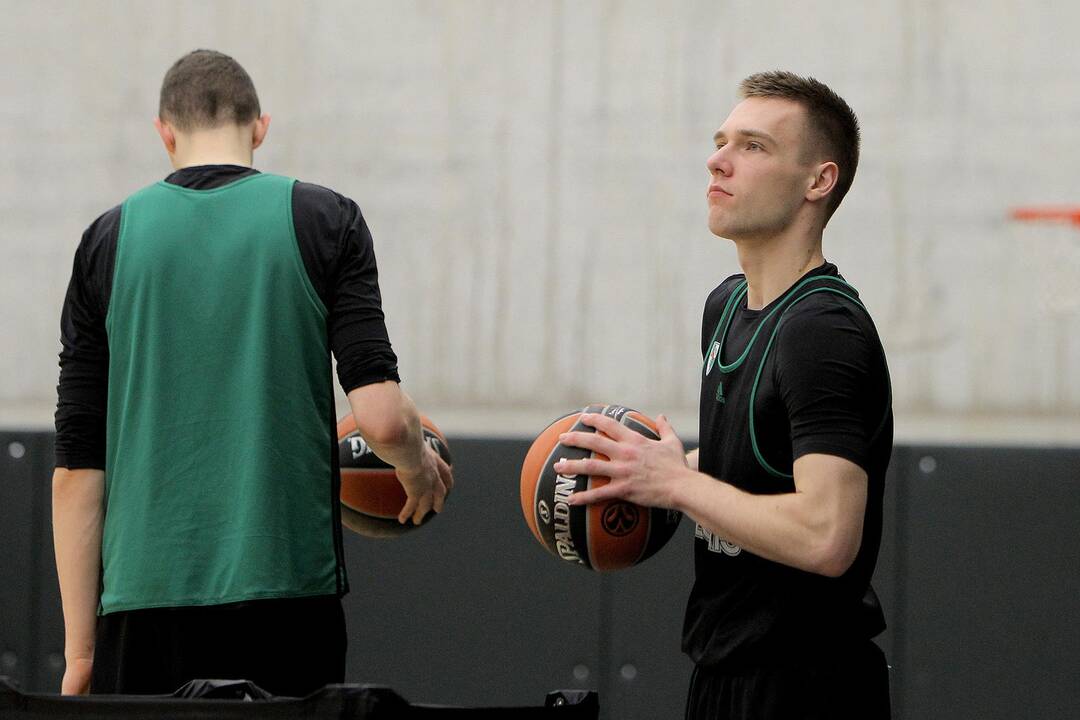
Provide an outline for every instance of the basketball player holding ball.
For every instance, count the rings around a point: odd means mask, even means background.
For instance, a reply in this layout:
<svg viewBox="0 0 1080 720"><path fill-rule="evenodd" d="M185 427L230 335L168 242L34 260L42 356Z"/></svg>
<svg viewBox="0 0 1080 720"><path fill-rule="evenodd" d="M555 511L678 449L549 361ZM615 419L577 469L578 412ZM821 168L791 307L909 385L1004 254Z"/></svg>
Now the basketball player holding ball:
<svg viewBox="0 0 1080 720"><path fill-rule="evenodd" d="M397 521L418 523L431 510L440 511L453 480L445 463L423 442L418 410L399 386L397 360L386 333L371 236L356 203L329 189L252 169L253 153L269 130L250 77L235 60L215 51L197 50L176 61L164 78L156 127L176 171L99 217L82 236L63 310L53 503L55 549L65 627L64 693L171 693L189 679L247 678L273 694L299 696L344 679L346 634L340 598L348 589L342 550L331 352L361 435L378 456L394 467L408 497Z"/></svg>
<svg viewBox="0 0 1080 720"><path fill-rule="evenodd" d="M784 71L750 75L740 86L741 99L715 135L715 150L708 159L708 226L715 235L734 241L743 273L724 280L707 298L703 319L699 449L687 455L666 417L657 418L660 440L650 440L600 415L581 416L585 423L604 433L568 433L561 442L597 451L611 459L569 460L555 466L561 475L585 473L611 476L609 485L570 497L576 505L618 497L643 505L677 509L695 521L695 581L686 609L682 645L695 664L687 704L687 718L889 718L887 662L871 639L884 629L883 613L870 585L880 542L883 485L892 445L891 393L885 356L873 323L856 291L822 255L823 230L853 181L859 153L859 125L848 104L822 83Z"/></svg>

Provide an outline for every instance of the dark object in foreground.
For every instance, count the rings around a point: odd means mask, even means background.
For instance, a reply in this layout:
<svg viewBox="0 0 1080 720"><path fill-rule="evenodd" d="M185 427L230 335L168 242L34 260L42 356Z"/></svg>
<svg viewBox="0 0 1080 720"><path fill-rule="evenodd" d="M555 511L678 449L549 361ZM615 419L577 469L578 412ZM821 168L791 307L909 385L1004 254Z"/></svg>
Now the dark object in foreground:
<svg viewBox="0 0 1080 720"><path fill-rule="evenodd" d="M243 719L309 718L315 720L335 718L365 720L398 719L409 720L492 719L510 717L523 719L596 720L599 715L598 694L574 689L549 692L543 707L502 707L480 708L411 704L389 688L370 685L330 685L304 698L271 697L252 683L242 680L197 680L187 684L173 695L161 696L102 695L78 697L20 693L6 677L0 677L0 716L17 720L29 720L77 717L83 720L103 720L119 718L174 718L210 720Z"/></svg>

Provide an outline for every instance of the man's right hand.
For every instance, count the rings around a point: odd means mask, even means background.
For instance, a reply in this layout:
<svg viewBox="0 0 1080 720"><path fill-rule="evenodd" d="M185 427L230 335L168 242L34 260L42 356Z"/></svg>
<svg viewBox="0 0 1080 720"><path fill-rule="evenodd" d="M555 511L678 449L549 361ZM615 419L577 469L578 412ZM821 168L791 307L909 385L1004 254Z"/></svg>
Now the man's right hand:
<svg viewBox="0 0 1080 720"><path fill-rule="evenodd" d="M67 660L64 675L62 679L61 695L89 695L93 660L89 658L76 658Z"/></svg>
<svg viewBox="0 0 1080 720"><path fill-rule="evenodd" d="M421 457L421 463L414 468L403 469L398 467L395 474L405 490L407 498L397 520L403 524L411 517L414 525L420 525L429 511L442 512L445 500L453 486L452 470L435 450L425 444Z"/></svg>
<svg viewBox="0 0 1080 720"><path fill-rule="evenodd" d="M420 525L429 511L440 512L453 483L450 468L424 440L419 413L411 399L394 380L357 387L348 393L348 398L358 429L376 455L385 462L395 467L397 477L406 491L406 501L397 518L403 525L411 517L415 525Z"/></svg>
<svg viewBox="0 0 1080 720"><path fill-rule="evenodd" d="M53 538L64 621L64 655L66 667L61 687L62 694L88 694L94 654L101 562L101 542L104 517L104 470L83 468L75 470L57 466L53 476L52 499Z"/></svg>

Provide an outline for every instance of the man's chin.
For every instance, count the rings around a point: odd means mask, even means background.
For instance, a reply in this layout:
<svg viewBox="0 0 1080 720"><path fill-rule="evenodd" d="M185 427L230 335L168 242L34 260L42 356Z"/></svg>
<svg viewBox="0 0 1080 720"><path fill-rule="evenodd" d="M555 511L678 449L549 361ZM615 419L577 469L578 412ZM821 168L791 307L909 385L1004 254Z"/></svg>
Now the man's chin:
<svg viewBox="0 0 1080 720"><path fill-rule="evenodd" d="M738 233L737 229L726 223L710 221L708 223L708 227L711 233L718 237L734 241L737 239Z"/></svg>

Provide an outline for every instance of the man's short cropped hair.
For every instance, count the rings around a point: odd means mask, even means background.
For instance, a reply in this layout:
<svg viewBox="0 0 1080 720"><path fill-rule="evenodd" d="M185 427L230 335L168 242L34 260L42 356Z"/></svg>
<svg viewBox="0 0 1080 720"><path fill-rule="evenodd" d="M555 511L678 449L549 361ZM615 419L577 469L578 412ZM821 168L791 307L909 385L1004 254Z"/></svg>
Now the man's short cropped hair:
<svg viewBox="0 0 1080 720"><path fill-rule="evenodd" d="M839 168L837 185L829 197L825 217L826 221L831 217L851 186L858 164L860 140L859 123L853 110L842 98L822 82L810 77L802 77L787 71L768 71L754 74L744 79L739 86L739 95L744 98L779 98L796 102L805 109L807 118L807 143L804 147L804 158L819 159L834 161Z"/></svg>
<svg viewBox="0 0 1080 720"><path fill-rule="evenodd" d="M230 123L243 125L253 121L261 115L260 105L253 82L242 66L231 57L213 50L199 49L186 54L173 64L164 77L160 94L159 117L183 131L211 129Z"/></svg>

